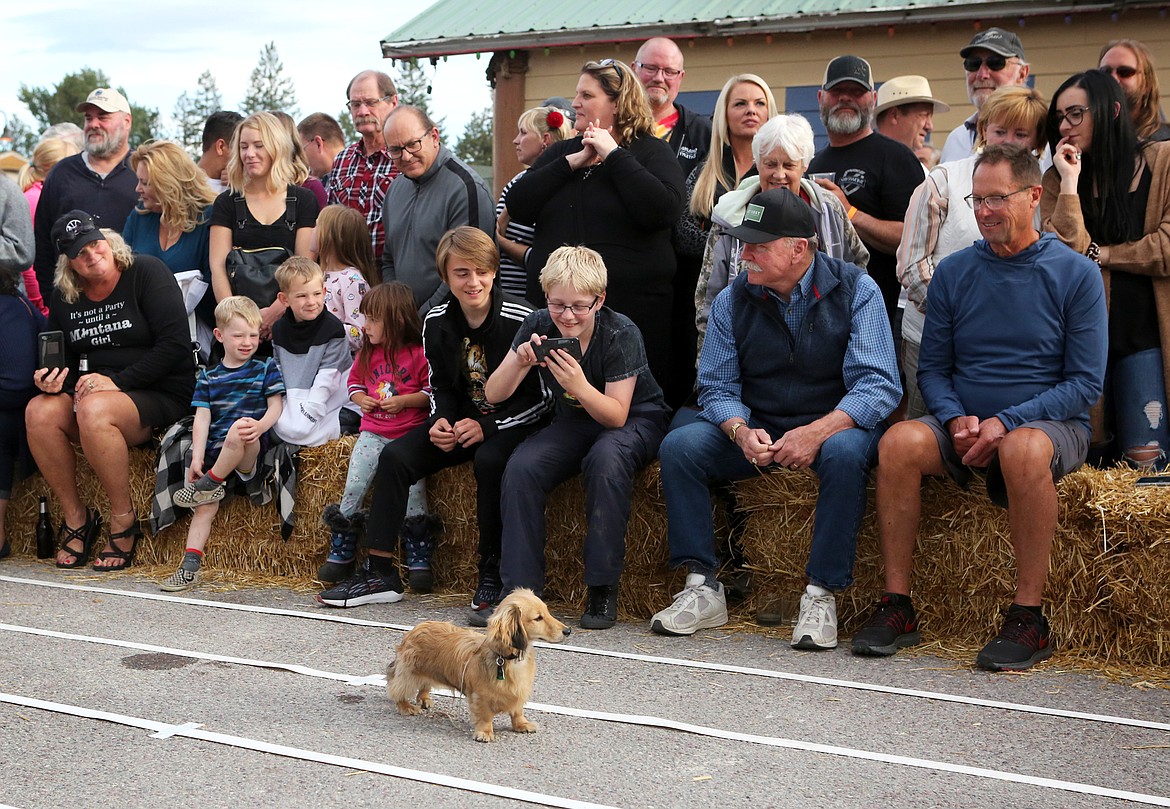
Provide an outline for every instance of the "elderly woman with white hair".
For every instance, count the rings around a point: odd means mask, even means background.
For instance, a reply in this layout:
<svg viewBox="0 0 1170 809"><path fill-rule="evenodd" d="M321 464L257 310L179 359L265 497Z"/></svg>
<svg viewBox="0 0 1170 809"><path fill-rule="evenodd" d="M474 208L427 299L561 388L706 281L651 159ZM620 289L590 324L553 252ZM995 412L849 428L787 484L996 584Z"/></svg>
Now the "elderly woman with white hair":
<svg viewBox="0 0 1170 809"><path fill-rule="evenodd" d="M758 193L776 188L787 188L812 207L820 249L832 257L851 262L863 268L868 264L869 255L838 199L803 175L815 153L813 132L807 120L798 114L782 114L771 117L759 130L752 141L752 151L758 175L745 178L737 188L724 194L712 210L712 228L706 247L695 294L696 322L701 350L711 303L716 295L731 283L739 271L740 242L724 231L741 224L749 201Z"/></svg>

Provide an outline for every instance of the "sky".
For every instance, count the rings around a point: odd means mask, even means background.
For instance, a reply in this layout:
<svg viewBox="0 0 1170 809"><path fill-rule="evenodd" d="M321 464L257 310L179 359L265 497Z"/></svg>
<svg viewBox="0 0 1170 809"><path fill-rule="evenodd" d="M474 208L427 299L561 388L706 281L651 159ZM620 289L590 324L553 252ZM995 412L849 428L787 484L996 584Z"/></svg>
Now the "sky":
<svg viewBox="0 0 1170 809"><path fill-rule="evenodd" d="M235 109L245 96L248 81L266 43L275 42L284 72L294 82L300 117L319 110L336 117L345 105L345 87L352 76L363 69L381 69L395 77L390 61L381 56L380 41L411 18L391 11L398 3L369 3L370 13L356 14L357 4L308 3L297 0L247 0L236 20L229 17L233 6L187 0L119 0L98 4L88 0L32 0L0 9L6 66L0 73L0 111L37 128L27 108L17 99L20 85L52 88L66 75L87 67L105 72L114 87L122 87L131 103L157 109L167 127L177 99L184 90L194 94L199 76L208 69L215 79L226 109ZM445 130L452 141L460 135L471 115L491 105L491 92L484 75L491 54L456 56L439 62L434 74L431 112L446 119ZM420 0L414 5L423 13L436 0Z"/></svg>

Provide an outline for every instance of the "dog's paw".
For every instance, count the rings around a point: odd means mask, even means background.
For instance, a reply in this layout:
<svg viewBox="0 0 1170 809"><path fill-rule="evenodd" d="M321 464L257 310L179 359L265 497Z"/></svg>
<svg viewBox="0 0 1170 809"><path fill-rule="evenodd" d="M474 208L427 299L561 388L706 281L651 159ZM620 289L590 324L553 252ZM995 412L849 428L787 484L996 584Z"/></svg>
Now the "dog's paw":
<svg viewBox="0 0 1170 809"><path fill-rule="evenodd" d="M425 695L419 695L419 705L422 710L430 711L434 705L432 699L429 693Z"/></svg>
<svg viewBox="0 0 1170 809"><path fill-rule="evenodd" d="M494 741L494 730L490 728L485 730L476 729L473 734L475 741L485 743Z"/></svg>
<svg viewBox="0 0 1170 809"><path fill-rule="evenodd" d="M535 733L539 731L539 726L537 723L524 719L519 722L513 722L512 727L513 732L520 733Z"/></svg>
<svg viewBox="0 0 1170 809"><path fill-rule="evenodd" d="M423 709L413 703L404 700L400 700L396 704L400 714L406 716L412 716L421 714Z"/></svg>

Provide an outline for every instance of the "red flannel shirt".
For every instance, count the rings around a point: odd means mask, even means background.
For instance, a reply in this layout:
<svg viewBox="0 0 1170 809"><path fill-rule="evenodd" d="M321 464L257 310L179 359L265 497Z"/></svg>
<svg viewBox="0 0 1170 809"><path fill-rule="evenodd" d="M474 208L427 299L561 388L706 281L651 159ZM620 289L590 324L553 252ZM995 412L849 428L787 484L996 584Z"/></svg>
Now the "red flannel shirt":
<svg viewBox="0 0 1170 809"><path fill-rule="evenodd" d="M363 141L359 140L338 154L331 169L327 199L329 204L341 204L355 209L364 215L371 233L376 264L380 265L384 244L384 237L382 220L384 199L390 183L399 173L385 148L366 156L363 147Z"/></svg>

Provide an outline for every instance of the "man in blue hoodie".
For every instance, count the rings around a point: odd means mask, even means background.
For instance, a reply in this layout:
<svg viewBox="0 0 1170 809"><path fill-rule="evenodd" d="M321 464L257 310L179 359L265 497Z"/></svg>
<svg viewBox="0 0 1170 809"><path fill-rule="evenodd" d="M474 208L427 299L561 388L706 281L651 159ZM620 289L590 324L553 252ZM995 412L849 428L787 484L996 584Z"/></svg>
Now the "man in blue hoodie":
<svg viewBox="0 0 1170 809"><path fill-rule="evenodd" d="M923 335L918 380L930 416L894 425L880 441L876 500L887 589L866 625L853 639L854 654L888 655L922 640L909 594L913 553L918 528L922 476L948 476L965 485L973 468L987 470L987 487L993 501L1007 508L1017 568L1016 592L1000 633L978 654L977 665L988 670L1024 670L1053 653L1048 624L1040 607L1058 515L1056 480L1083 464L1089 445L1089 407L1101 396L1107 349L1107 324L1104 289L1098 264L1060 243L1052 233L1039 234L1032 225L1041 194L1039 165L1033 157L1015 146L989 146L975 164L971 203L983 240L940 261L933 279Z"/></svg>

